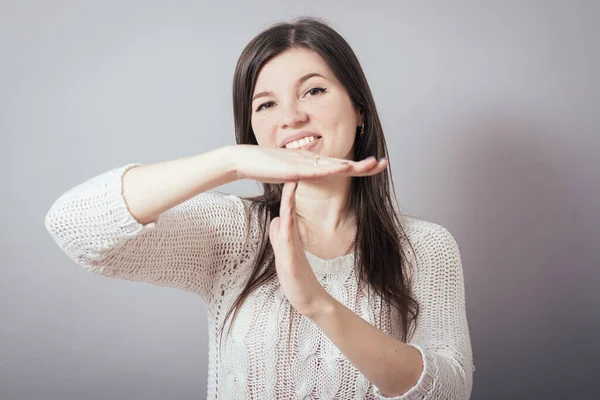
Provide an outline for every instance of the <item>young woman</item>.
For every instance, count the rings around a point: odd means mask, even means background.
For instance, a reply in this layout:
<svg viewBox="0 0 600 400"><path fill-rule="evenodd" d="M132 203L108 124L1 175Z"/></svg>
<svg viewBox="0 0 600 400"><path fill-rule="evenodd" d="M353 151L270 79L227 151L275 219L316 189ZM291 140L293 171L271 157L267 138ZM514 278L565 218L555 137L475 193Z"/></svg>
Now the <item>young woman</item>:
<svg viewBox="0 0 600 400"><path fill-rule="evenodd" d="M458 246L449 231L437 224L401 215L394 206L387 148L375 103L358 60L346 41L324 22L310 18L274 25L253 38L239 57L233 84L236 145L219 148L202 154L151 165L129 164L100 174L64 193L52 206L44 223L61 248L82 267L107 276L173 287L198 294L207 306L210 327L208 397L212 399L390 399L464 399L470 397L474 367L465 307L463 274ZM263 195L247 199L210 190L241 178L262 182Z"/></svg>

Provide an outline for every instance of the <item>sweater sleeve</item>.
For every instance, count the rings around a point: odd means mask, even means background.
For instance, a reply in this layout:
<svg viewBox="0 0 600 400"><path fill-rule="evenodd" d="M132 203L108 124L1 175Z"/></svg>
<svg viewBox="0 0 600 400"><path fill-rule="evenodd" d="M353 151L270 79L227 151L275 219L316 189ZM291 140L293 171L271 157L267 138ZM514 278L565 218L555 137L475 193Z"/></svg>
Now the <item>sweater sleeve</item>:
<svg viewBox="0 0 600 400"><path fill-rule="evenodd" d="M375 397L381 400L425 400L448 399L454 400L470 398L472 388L474 367L470 337L465 308L464 280L461 259L457 243L449 231L437 224L430 223L432 227L415 247L418 260L413 290L420 306L417 328L412 338L407 344L420 351L424 368L415 386L401 396L393 397L385 397L376 386L373 386Z"/></svg>
<svg viewBox="0 0 600 400"><path fill-rule="evenodd" d="M45 226L58 245L71 259L84 268L105 276L176 288L198 294L209 304L225 278L234 279L233 275L245 248L248 230L247 207L237 196L205 192L162 213L156 221L144 225L138 222L129 211L122 193L122 176L128 169L141 164L129 164L100 174L67 191L54 202L45 218Z"/></svg>

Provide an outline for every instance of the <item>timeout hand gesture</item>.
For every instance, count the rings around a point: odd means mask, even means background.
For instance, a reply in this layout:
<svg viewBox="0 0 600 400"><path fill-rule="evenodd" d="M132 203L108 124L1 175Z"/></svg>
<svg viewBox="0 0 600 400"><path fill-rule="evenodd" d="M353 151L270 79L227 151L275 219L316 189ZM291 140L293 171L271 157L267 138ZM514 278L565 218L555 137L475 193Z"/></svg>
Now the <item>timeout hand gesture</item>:
<svg viewBox="0 0 600 400"><path fill-rule="evenodd" d="M299 179L306 180L318 179L333 175L352 176L363 176L374 175L384 170L388 164L387 158L379 161L372 157L359 161L354 161L330 157L319 157L317 166L315 166L316 154L307 150L268 148L255 145L238 145L233 147L234 152L233 157L234 168L239 179L251 179L266 183L276 184Z"/></svg>
<svg viewBox="0 0 600 400"><path fill-rule="evenodd" d="M281 202L280 215L272 220L269 231L269 238L274 250L276 269L283 293L294 308L300 313L310 318L315 317L326 305L332 298L317 279L305 255L297 226L297 222L295 206L295 191L297 187L297 181L289 181L284 183Z"/></svg>
<svg viewBox="0 0 600 400"><path fill-rule="evenodd" d="M269 238L274 251L277 274L284 294L293 307L300 313L310 318L317 316L319 312L325 309L332 298L317 279L306 257L297 224L295 196L298 180L318 180L332 175L351 176L363 176L374 175L383 171L388 165L388 159L376 160L373 156L359 162L331 157L320 157L316 166L317 154L306 150L267 148L255 145L234 145L233 164L239 179L245 178L273 184L284 182L279 216L272 220L269 229Z"/></svg>

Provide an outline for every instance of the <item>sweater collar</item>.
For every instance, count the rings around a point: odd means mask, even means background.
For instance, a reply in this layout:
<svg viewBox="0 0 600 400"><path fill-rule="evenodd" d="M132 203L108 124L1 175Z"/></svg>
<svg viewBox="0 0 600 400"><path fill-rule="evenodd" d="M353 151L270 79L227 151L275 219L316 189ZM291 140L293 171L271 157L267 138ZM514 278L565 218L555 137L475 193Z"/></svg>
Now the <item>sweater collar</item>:
<svg viewBox="0 0 600 400"><path fill-rule="evenodd" d="M319 275L338 275L352 270L354 266L354 252L328 260L321 258L305 250L306 257L314 272Z"/></svg>

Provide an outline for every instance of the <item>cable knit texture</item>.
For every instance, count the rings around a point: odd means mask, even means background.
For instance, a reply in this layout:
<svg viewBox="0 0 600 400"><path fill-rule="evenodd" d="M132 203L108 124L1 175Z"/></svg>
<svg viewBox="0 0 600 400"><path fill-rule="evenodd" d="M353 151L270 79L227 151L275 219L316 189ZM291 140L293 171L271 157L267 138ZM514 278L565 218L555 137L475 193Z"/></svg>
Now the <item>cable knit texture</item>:
<svg viewBox="0 0 600 400"><path fill-rule="evenodd" d="M260 237L259 217L250 213L247 202L234 195L205 192L164 212L155 222L142 225L130 214L122 193L122 176L127 169L140 164L128 164L96 176L66 192L55 201L44 219L46 227L61 249L80 266L105 276L176 288L198 294L205 303L208 311L209 339L208 399L242 399L468 399L471 393L474 368L466 314L463 272L457 243L448 230L437 224L409 217L401 217L406 233L415 250L405 249L415 269L411 277L413 292L421 307L416 333L406 342L420 351L424 362L424 369L416 385L399 397L386 397L360 373L311 320L294 311L283 295L278 281L266 283L247 298L228 336L224 334L220 344L217 331L230 307L242 289L254 264ZM320 282L333 297L367 321L388 334L400 339L400 318L393 312L389 315L378 296L372 293L370 302L365 291L358 293L353 253L326 261L305 250L307 258ZM288 333L290 318L293 322L288 348Z"/></svg>

